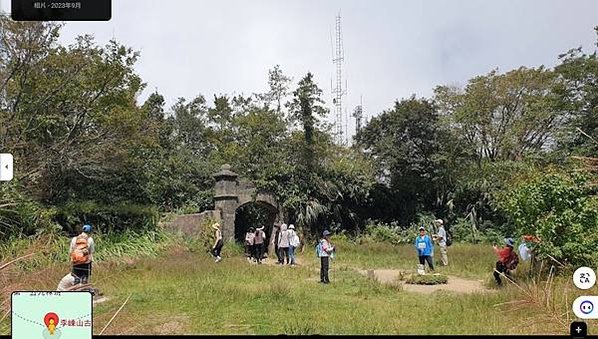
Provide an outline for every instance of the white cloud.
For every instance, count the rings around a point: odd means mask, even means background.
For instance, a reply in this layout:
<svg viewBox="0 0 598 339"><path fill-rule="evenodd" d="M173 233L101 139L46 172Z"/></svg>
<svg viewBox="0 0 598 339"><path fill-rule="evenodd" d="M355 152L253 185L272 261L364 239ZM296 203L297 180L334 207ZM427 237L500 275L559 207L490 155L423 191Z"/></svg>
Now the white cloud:
<svg viewBox="0 0 598 339"><path fill-rule="evenodd" d="M267 69L279 63L284 72L297 80L311 70L330 101L330 80L334 70L331 59L330 33L338 10L342 11L345 48L345 74L348 79L349 93L345 100L350 113L363 94L366 114L371 115L391 107L395 99L412 95L429 96L436 85L447 83L465 83L470 77L487 72L496 67L506 70L522 66L555 65L558 54L580 45L590 48L595 40L592 28L598 24L598 0L568 0L437 1L425 0L341 0L322 1L312 0L201 0L113 0L113 14L111 22L71 22L66 25L61 40L71 43L76 35L93 33L101 44L115 36L120 42L141 51L141 58L136 68L148 86L141 100L157 87L171 105L180 96L189 98L201 93L210 99L214 93L252 93L266 90ZM0 0L3 9L8 8L10 0Z"/></svg>

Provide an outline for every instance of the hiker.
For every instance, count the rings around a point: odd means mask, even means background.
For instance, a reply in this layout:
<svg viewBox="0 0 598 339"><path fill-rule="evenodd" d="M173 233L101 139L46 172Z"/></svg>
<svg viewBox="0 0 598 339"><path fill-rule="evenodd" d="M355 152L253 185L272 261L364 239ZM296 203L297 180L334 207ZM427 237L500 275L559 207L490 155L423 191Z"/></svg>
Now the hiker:
<svg viewBox="0 0 598 339"><path fill-rule="evenodd" d="M215 223L211 226L215 231L215 242L212 249L212 254L215 258L215 262L219 262L222 260L221 256L220 256L223 245L224 245L223 240L222 234L220 229L220 225L219 223Z"/></svg>
<svg viewBox="0 0 598 339"><path fill-rule="evenodd" d="M257 228L255 232L254 241L254 249L256 257L257 263L261 265L263 257L264 251L264 244L266 236L264 230L263 232L264 226L260 227L262 228Z"/></svg>
<svg viewBox="0 0 598 339"><path fill-rule="evenodd" d="M518 262L518 257L514 250L514 240L511 238L505 238L504 241L506 246L500 249L493 243L493 248L499 260L496 262L496 266L493 274L496 281L499 286L502 286L501 272L510 277L510 271L514 270L517 266Z"/></svg>
<svg viewBox="0 0 598 339"><path fill-rule="evenodd" d="M248 259L248 260L252 261L255 255L254 246L255 231L253 227L250 227L246 233L245 238L245 243L246 255Z"/></svg>
<svg viewBox="0 0 598 339"><path fill-rule="evenodd" d="M435 223L438 227L438 231L436 237L435 237L437 241L440 248L442 266L448 266L447 243L447 233L444 227L442 219L438 219L434 221L436 222Z"/></svg>
<svg viewBox="0 0 598 339"><path fill-rule="evenodd" d="M433 243L429 235L427 235L424 227L423 226L419 228L420 234L416 237L415 241L415 245L418 255L420 265L423 265L425 270L425 263L427 262L429 267L431 271L434 271L434 266L432 257L433 247Z"/></svg>
<svg viewBox="0 0 598 339"><path fill-rule="evenodd" d="M276 264L280 264L280 257L279 248L278 244L281 230L282 225L280 223L276 223L278 224L275 224L275 228L276 228L274 241L275 249L275 253L277 260Z"/></svg>
<svg viewBox="0 0 598 339"><path fill-rule="evenodd" d="M538 267L538 261L536 253L537 253L537 246L540 241L538 237L531 235L522 235L522 242L519 247L518 250L520 256L523 261L530 261L530 267L529 274L531 275Z"/></svg>
<svg viewBox="0 0 598 339"><path fill-rule="evenodd" d="M324 230L322 238L317 245L316 250L317 255L320 259L321 263L320 276L320 283L326 284L330 283L328 272L329 272L329 263L330 257L333 257L335 251L335 247L331 244L330 239L330 234L331 234L328 230Z"/></svg>
<svg viewBox="0 0 598 339"><path fill-rule="evenodd" d="M72 269L72 273L78 279L76 283L87 284L92 270L93 254L95 251L95 245L93 239L90 235L92 231L92 226L86 223L82 228L82 232L77 236L72 238L69 250L69 255L71 259Z"/></svg>
<svg viewBox="0 0 598 339"><path fill-rule="evenodd" d="M300 240L298 235L293 224L292 224L290 225L289 226L288 234L289 240L289 245L288 254L290 262L289 265L294 266L296 266L295 253L295 251L298 247L300 243Z"/></svg>
<svg viewBox="0 0 598 339"><path fill-rule="evenodd" d="M288 265L290 263L289 252L289 233L287 228L287 224L282 223L278 240L279 256L279 262L282 266L283 265L285 264L285 258Z"/></svg>
<svg viewBox="0 0 598 339"><path fill-rule="evenodd" d="M70 272L62 278L58 285L57 290L58 291L67 291L77 284L77 282L78 278L71 272Z"/></svg>

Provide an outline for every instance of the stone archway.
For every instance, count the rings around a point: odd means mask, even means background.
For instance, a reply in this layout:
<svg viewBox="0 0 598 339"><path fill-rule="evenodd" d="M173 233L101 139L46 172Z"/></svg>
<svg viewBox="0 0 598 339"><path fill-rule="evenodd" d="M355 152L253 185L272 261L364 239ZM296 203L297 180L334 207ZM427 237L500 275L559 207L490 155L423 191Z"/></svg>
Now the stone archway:
<svg viewBox="0 0 598 339"><path fill-rule="evenodd" d="M225 241L233 240L235 235L235 221L237 209L249 203L258 203L267 206L277 212L277 219L280 219L280 210L277 202L274 196L268 193L258 192L254 185L250 182L245 180L240 180L238 174L231 171L231 166L227 164L221 166L220 172L213 174L216 181L215 190L215 209L220 212L220 221L222 229L222 234Z"/></svg>
<svg viewBox="0 0 598 339"><path fill-rule="evenodd" d="M266 234L266 239L270 239L271 235L274 230L274 225L278 218L278 210L273 205L260 201L253 201L238 205L240 206L235 210L234 230L234 237L237 242L243 243L247 230L251 227L257 228L263 226ZM268 252L269 252L269 249L264 249Z"/></svg>

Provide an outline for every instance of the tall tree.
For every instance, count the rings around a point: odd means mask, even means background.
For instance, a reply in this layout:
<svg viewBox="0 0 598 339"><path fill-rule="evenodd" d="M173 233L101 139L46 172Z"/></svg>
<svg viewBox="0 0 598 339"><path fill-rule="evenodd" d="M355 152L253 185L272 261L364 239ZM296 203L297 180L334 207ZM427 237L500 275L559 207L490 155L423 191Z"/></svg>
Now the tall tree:
<svg viewBox="0 0 598 339"><path fill-rule="evenodd" d="M424 99L418 99L414 96L408 99L396 101L394 107L373 118L356 136L357 143L376 165L378 180L390 189L395 198L389 206L389 211L394 206L394 215L405 223L413 221L419 208L434 206L439 193L445 189L447 178L446 157L443 153L443 146L448 137L447 133L441 127L436 105L431 101Z"/></svg>
<svg viewBox="0 0 598 339"><path fill-rule="evenodd" d="M303 128L305 145L303 153L303 163L307 168L309 174L314 170L314 134L315 130L319 125L319 118L323 117L327 114L328 110L323 106L325 103L321 97L322 91L314 81L312 72L308 72L306 76L298 82L298 87L293 93L293 99L288 105L292 119L301 123Z"/></svg>
<svg viewBox="0 0 598 339"><path fill-rule="evenodd" d="M540 67L535 69L522 67L501 75L495 70L488 74L471 79L464 90L452 87L440 86L435 89L435 98L444 114L450 116L454 128L458 129L478 155L479 162L483 159L497 160L508 159L519 159L527 154L541 151L551 144L554 139L554 132L561 122L561 115L554 105L556 98L552 91L557 80L553 71Z"/></svg>
<svg viewBox="0 0 598 339"><path fill-rule="evenodd" d="M267 94L268 102L272 102L272 101L276 103L276 111L279 115L283 114L282 109L284 105L283 99L284 100L288 93L292 79L289 77L284 75L279 65L276 65L273 69L269 70L268 79L269 91Z"/></svg>
<svg viewBox="0 0 598 339"><path fill-rule="evenodd" d="M568 153L585 156L598 157L598 49L589 54L583 53L581 47L571 50L560 56L561 63L554 69L563 81L555 90L559 98L559 104L565 115L567 122L559 138L559 142ZM597 38L596 45L598 47L598 27L595 28Z"/></svg>

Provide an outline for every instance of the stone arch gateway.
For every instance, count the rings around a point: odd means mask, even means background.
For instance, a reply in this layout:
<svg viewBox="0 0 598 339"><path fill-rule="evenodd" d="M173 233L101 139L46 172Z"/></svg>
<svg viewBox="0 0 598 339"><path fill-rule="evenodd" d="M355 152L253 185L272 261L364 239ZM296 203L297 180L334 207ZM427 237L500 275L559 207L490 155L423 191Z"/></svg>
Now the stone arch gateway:
<svg viewBox="0 0 598 339"><path fill-rule="evenodd" d="M180 215L172 221L165 224L166 228L176 232L180 232L188 236L197 236L200 232L200 227L205 220L217 220L221 225L222 234L225 241L229 241L234 240L235 234L235 223L238 210L242 207L252 203L256 203L262 206L267 206L268 210L275 214L275 220L282 220L282 214L277 201L273 195L263 192L259 192L252 183L239 178L239 175L231 171L231 166L227 164L221 166L220 171L214 174L215 182L215 209L203 211L201 213ZM272 253L274 249L274 237L269 236L269 240L267 252ZM268 225L266 232L271 231L273 225Z"/></svg>
<svg viewBox="0 0 598 339"><path fill-rule="evenodd" d="M259 203L267 206L278 214L277 219L281 220L281 212L277 201L272 194L257 191L256 187L250 182L243 180L239 180L239 175L231 171L231 166L227 164L221 166L221 170L213 175L216 181L215 188L215 209L220 215L220 220L223 236L226 242L234 239L235 231L235 223L236 213L239 208L250 203Z"/></svg>

